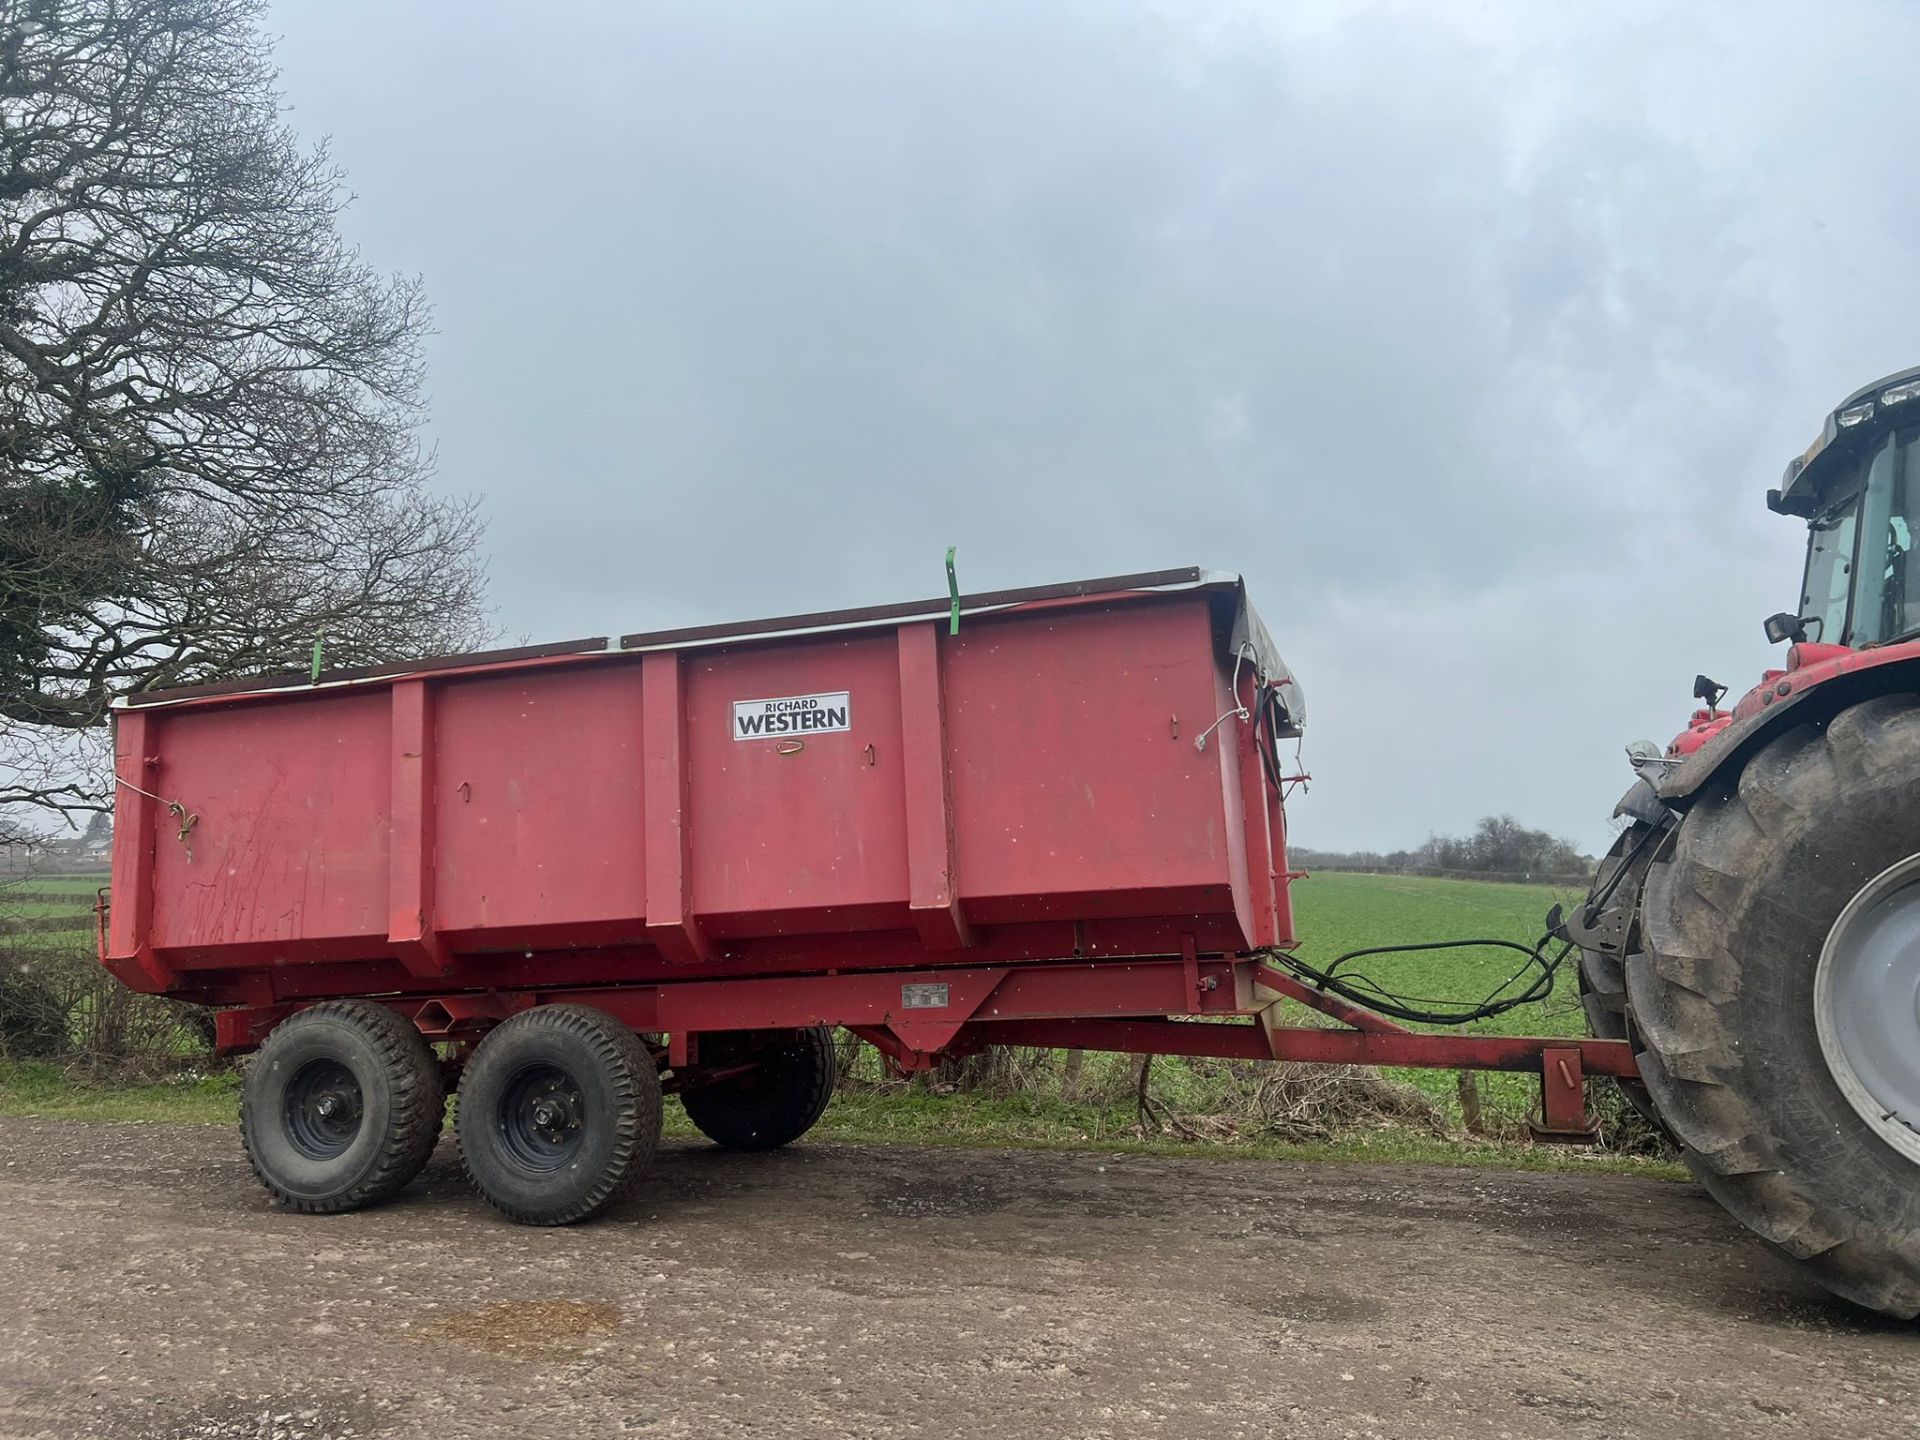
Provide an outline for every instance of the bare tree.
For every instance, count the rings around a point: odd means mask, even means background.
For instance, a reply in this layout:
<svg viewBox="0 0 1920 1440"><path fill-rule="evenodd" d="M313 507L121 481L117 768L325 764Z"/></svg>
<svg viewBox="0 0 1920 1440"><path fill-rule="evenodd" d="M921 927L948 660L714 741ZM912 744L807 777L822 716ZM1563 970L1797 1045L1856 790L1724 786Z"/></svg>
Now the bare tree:
<svg viewBox="0 0 1920 1440"><path fill-rule="evenodd" d="M444 500L426 487L433 461L420 445L422 340L428 321L418 281L375 274L338 235L343 178L322 147L305 150L282 122L257 0L0 0L0 801L94 810L106 802L99 765L78 764L57 737L98 730L115 693L301 667L321 635L329 664L367 663L468 647L487 637L479 522L471 502Z"/></svg>
<svg viewBox="0 0 1920 1440"><path fill-rule="evenodd" d="M1534 874L1577 874L1590 866L1572 843L1543 831L1526 827L1509 815L1484 816L1467 836L1433 836L1425 843L1421 853L1431 867L1517 875Z"/></svg>

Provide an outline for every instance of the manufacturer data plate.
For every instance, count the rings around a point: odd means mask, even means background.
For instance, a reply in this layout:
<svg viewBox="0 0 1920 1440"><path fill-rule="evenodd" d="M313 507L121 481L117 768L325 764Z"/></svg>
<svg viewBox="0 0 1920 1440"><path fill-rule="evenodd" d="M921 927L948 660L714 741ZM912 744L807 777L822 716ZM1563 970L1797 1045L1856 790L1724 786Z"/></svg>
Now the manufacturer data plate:
<svg viewBox="0 0 1920 1440"><path fill-rule="evenodd" d="M906 983L901 986L901 1002L904 1009L946 1008L949 1004L949 985L945 983Z"/></svg>

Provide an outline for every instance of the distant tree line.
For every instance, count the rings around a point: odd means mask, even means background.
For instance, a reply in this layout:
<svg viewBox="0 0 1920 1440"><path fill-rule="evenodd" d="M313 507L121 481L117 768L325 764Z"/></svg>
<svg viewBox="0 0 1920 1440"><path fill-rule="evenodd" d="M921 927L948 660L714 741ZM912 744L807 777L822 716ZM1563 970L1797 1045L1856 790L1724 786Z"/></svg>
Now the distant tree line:
<svg viewBox="0 0 1920 1440"><path fill-rule="evenodd" d="M1446 872L1517 878L1542 876L1563 877L1590 874L1596 861L1582 854L1571 842L1542 830L1526 827L1509 815L1485 816L1465 835L1432 835L1417 849L1384 852L1362 851L1346 852L1324 851L1295 847L1289 851L1291 860L1305 869L1382 871L1395 873Z"/></svg>

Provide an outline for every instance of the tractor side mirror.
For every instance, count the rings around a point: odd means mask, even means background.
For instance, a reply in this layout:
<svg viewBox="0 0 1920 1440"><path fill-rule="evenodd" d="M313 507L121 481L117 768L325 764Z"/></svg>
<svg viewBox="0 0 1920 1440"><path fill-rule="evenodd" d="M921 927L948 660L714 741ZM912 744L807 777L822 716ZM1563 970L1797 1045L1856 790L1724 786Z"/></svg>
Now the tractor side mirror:
<svg viewBox="0 0 1920 1440"><path fill-rule="evenodd" d="M1775 644L1786 642L1802 643L1807 639L1805 618L1788 612L1781 612L1768 617L1764 623L1764 630L1769 642Z"/></svg>

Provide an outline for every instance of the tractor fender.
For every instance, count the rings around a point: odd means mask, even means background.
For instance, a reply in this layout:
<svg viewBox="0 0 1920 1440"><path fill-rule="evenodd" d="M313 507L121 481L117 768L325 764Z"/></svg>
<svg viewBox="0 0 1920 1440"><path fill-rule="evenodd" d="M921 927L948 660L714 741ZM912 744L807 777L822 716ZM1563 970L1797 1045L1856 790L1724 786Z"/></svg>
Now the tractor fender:
<svg viewBox="0 0 1920 1440"><path fill-rule="evenodd" d="M1623 818L1651 826L1659 826L1672 820L1673 814L1659 799L1655 787L1644 778L1636 780L1615 806L1612 814L1615 819Z"/></svg>
<svg viewBox="0 0 1920 1440"><path fill-rule="evenodd" d="M1783 673L1744 696L1735 709L1735 719L1698 750L1673 767L1655 790L1659 802L1683 811L1707 783L1723 772L1736 773L1749 757L1774 738L1800 723L1822 723L1849 706L1886 694L1920 693L1920 641L1909 641L1868 650L1856 651Z"/></svg>

